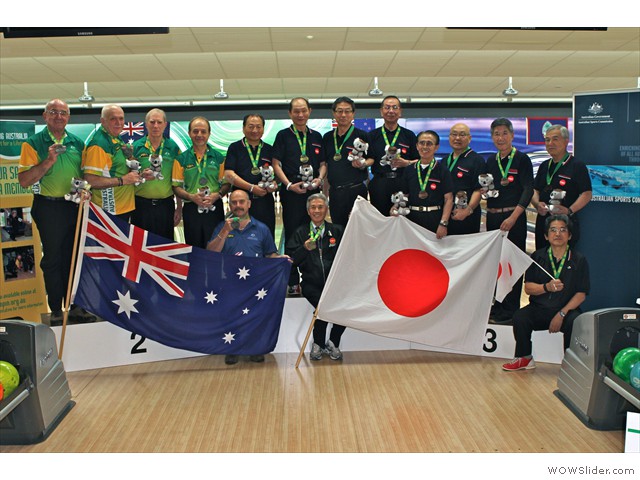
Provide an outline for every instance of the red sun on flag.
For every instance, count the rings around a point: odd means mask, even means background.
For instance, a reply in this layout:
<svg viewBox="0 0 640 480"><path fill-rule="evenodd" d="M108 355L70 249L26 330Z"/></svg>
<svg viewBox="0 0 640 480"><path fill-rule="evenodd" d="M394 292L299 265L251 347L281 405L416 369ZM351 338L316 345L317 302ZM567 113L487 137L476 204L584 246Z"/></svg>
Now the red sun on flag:
<svg viewBox="0 0 640 480"><path fill-rule="evenodd" d="M425 251L414 249L405 249L392 254L383 264L378 275L377 285L380 296L385 305L396 314L413 318L427 314L439 306L446 296L449 285L449 274L442 262Z"/></svg>
<svg viewBox="0 0 640 480"><path fill-rule="evenodd" d="M502 261L499 265L497 278L500 279L500 278L502 274L503 267L502 266ZM513 274L511 263L507 263L508 271L508 275L510 278Z"/></svg>

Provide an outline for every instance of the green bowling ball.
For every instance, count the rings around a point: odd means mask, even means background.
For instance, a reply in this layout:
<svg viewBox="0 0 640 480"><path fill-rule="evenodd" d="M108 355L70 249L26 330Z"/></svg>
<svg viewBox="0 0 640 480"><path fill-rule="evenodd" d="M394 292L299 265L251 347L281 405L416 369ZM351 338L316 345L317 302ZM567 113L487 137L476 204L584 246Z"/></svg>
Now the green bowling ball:
<svg viewBox="0 0 640 480"><path fill-rule="evenodd" d="M613 363L613 369L614 373L627 383L630 381L630 373L633 366L640 361L640 348L628 347L619 351L614 358Z"/></svg>
<svg viewBox="0 0 640 480"><path fill-rule="evenodd" d="M0 361L0 383L2 384L4 391L4 397L8 397L18 386L20 382L19 374L17 370L11 363L4 361Z"/></svg>

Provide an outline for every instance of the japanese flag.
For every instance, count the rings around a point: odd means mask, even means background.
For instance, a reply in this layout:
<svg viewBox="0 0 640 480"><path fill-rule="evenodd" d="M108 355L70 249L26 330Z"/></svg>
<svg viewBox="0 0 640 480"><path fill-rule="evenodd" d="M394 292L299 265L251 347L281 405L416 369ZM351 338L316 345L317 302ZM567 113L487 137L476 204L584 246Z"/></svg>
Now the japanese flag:
<svg viewBox="0 0 640 480"><path fill-rule="evenodd" d="M525 272L532 263L531 258L514 244L505 234L502 240L502 245L500 261L497 280L495 297L497 302L502 302L507 294L511 291L513 286L516 282Z"/></svg>
<svg viewBox="0 0 640 480"><path fill-rule="evenodd" d="M403 217L384 217L364 199L358 197L318 305L318 319L380 335L472 354L481 354L501 252L502 241L500 231L448 237L438 240L434 234Z"/></svg>

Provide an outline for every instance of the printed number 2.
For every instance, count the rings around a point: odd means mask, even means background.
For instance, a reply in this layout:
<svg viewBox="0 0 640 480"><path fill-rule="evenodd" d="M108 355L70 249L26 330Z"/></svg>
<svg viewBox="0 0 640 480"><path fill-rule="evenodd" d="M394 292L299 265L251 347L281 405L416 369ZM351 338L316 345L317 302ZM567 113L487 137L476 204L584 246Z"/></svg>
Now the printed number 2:
<svg viewBox="0 0 640 480"><path fill-rule="evenodd" d="M133 346L130 353L133 354L147 353L147 348L140 348L140 345L147 339L144 337L140 336L140 340ZM135 340L136 336L136 334L135 333L131 333L131 340Z"/></svg>
<svg viewBox="0 0 640 480"><path fill-rule="evenodd" d="M492 353L492 352L496 351L497 347L496 338L496 333L494 329L488 328L486 331L486 336L487 336L485 345L483 345L483 350L488 353Z"/></svg>

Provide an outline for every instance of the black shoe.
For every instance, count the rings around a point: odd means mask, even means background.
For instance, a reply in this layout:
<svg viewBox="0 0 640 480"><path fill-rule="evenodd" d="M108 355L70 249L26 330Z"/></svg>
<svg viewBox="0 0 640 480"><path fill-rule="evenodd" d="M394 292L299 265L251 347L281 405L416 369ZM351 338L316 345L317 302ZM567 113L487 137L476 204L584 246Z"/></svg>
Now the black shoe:
<svg viewBox="0 0 640 480"><path fill-rule="evenodd" d="M512 321L513 313L502 311L497 315L492 318L490 318L490 323L494 324L503 325L512 325Z"/></svg>
<svg viewBox="0 0 640 480"><path fill-rule="evenodd" d="M97 320L96 316L88 312L80 307L73 307L69 312L68 318L69 322L74 324L89 323L93 323Z"/></svg>
<svg viewBox="0 0 640 480"><path fill-rule="evenodd" d="M264 355L251 355L250 357L250 361L252 362L259 363L264 362L265 358Z"/></svg>
<svg viewBox="0 0 640 480"><path fill-rule="evenodd" d="M225 364L230 365L236 364L238 361L238 355L225 355Z"/></svg>
<svg viewBox="0 0 640 480"><path fill-rule="evenodd" d="M53 311L50 315L50 322L49 322L51 327L56 326L61 326L63 322L63 313L61 310L54 312Z"/></svg>

